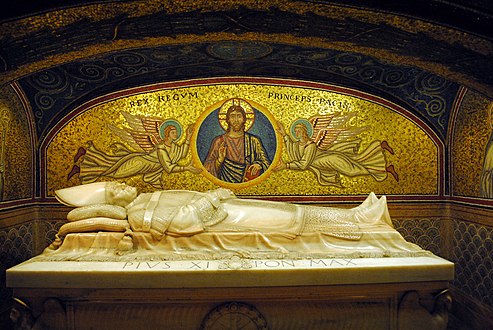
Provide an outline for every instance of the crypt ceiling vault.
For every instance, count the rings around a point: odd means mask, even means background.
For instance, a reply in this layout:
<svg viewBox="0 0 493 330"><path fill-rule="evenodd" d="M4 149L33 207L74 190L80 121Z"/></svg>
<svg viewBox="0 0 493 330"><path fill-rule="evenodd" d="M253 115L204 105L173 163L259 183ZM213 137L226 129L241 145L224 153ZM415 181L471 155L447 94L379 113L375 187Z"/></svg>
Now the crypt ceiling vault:
<svg viewBox="0 0 493 330"><path fill-rule="evenodd" d="M474 90L493 99L493 50L490 5L478 2L480 9L447 12L463 8L458 0L450 7L433 1L411 8L385 8L367 3L366 8L359 6L359 1L350 1L350 6L343 6L337 1L212 1L100 1L81 5L76 1L63 2L73 7L49 10L35 15L26 11L24 18L6 17L0 25L0 84L13 84L32 111L35 123L36 139L40 142L57 123L73 109L94 98L116 91L155 83L197 78L243 76L283 78L315 81L364 91L387 99L412 112L430 126L442 140L446 140L454 104L464 89ZM430 3L444 15L430 11ZM461 13L464 19L460 27L458 19Z"/></svg>

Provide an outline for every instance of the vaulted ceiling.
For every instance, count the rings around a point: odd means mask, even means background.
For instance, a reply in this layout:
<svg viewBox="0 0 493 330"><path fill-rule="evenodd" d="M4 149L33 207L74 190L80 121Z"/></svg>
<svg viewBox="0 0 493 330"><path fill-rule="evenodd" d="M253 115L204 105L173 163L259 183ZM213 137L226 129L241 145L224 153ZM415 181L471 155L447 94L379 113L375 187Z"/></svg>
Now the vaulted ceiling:
<svg viewBox="0 0 493 330"><path fill-rule="evenodd" d="M414 1L410 2L380 1L238 1L228 0L211 2L203 0L167 1L66 1L18 1L9 3L2 13L0 27L0 85L14 83L26 99L34 114L38 139L42 139L56 122L77 106L93 98L118 90L161 82L204 77L245 76L275 77L323 82L364 91L386 98L415 113L433 128L440 137L445 139L454 102L461 90L466 87L493 99L493 3L486 1Z"/></svg>

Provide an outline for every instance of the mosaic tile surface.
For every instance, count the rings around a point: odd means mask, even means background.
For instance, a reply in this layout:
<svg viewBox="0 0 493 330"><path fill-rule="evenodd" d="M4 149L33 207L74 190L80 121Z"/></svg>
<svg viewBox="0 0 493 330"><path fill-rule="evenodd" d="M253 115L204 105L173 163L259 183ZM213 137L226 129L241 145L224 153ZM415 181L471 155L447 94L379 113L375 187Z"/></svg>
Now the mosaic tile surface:
<svg viewBox="0 0 493 330"><path fill-rule="evenodd" d="M485 304L493 307L493 228L457 220L454 224L453 235L453 244L454 242L453 257L456 268L455 279L452 284L458 288L466 294L476 299Z"/></svg>
<svg viewBox="0 0 493 330"><path fill-rule="evenodd" d="M408 241L418 245L423 249L428 250L437 255L441 256L440 245L441 244L440 229L441 221L434 219L417 219L395 220L394 218L393 222L395 229Z"/></svg>
<svg viewBox="0 0 493 330"><path fill-rule="evenodd" d="M62 225L66 223L66 221L42 221L38 224L40 225L39 230L40 230L42 234L42 238L40 244L42 249L43 249L51 244L55 238L55 235L59 230ZM39 251L40 254L43 251Z"/></svg>
<svg viewBox="0 0 493 330"><path fill-rule="evenodd" d="M214 74L223 75L226 70L234 70L235 66L230 65L224 54L239 54L244 50L253 48L249 43L230 42L226 43L187 44L187 64L191 67L196 66L195 70L183 70L183 45L144 49L105 55L95 59L67 64L35 74L20 80L20 84L28 96L35 112L36 124L39 134L46 130L57 112L73 102L74 93L91 94L91 89L102 88L111 88L112 83L126 80L140 72L145 73L146 79L157 81L167 81L166 77L159 76L165 71L168 77L173 70L172 76L178 80L192 78L189 73L203 73L204 77ZM422 70L406 66L391 66L374 58L357 54L323 50L322 54L320 49L296 47L279 44L255 43L256 47L262 46L259 54L255 53L262 60L256 60L251 68L241 66L243 72L251 72L262 73L266 76L281 77L286 70L303 78L309 75L332 76L337 75L336 81L345 80L375 85L375 90L384 90L416 108L416 112L425 117L433 124L439 135L444 136L454 98L458 89L458 85ZM316 73L302 72L309 68Z"/></svg>
<svg viewBox="0 0 493 330"><path fill-rule="evenodd" d="M10 305L12 296L12 290L6 287L6 270L38 254L54 240L56 234L65 221L34 221L27 224L23 224L16 226L0 229L0 311L4 311L10 309ZM38 237L35 236L37 231Z"/></svg>
<svg viewBox="0 0 493 330"><path fill-rule="evenodd" d="M32 222L28 224L23 224L16 226L7 228L0 230L0 310L4 310L9 306L12 293L11 290L6 288L6 277L5 270L32 257L34 253L33 248L35 223Z"/></svg>
<svg viewBox="0 0 493 330"><path fill-rule="evenodd" d="M439 150L436 143L423 128L399 113L376 103L353 96L327 90L320 86L297 85L291 86L266 81L262 84L240 82L232 83L221 82L203 85L179 87L172 83L169 88L110 99L75 117L56 133L46 149L46 174L47 194L52 197L56 189L90 182L118 179L136 187L140 192L158 189L184 189L201 191L221 187L231 189L239 196L284 196L292 198L299 196L327 196L367 194L372 191L377 194L414 195L435 195L439 193ZM206 167L215 137L225 134L226 127L219 115L235 99L253 111L248 133L258 136L266 150L262 152L271 162L265 162L263 172L254 179L243 180L240 168L236 179L222 178ZM344 131L356 140L352 142L333 140L330 148L346 150L345 143L358 143L353 151L337 156L338 161L330 160L335 154L327 147L317 147L317 161L312 157L310 148L303 149L289 139L283 142L282 134L273 129L282 125L286 133L293 135L293 124L300 120L312 128L315 118L323 118L338 127L344 121ZM181 154L167 154L171 161L159 162L152 147L145 147L147 155L142 155L142 147L128 135L129 129L144 135L151 133L138 126L128 126L132 121L140 122L145 118L155 118L155 125L166 125L172 121L184 127L195 126L190 134L179 134L175 146L184 146L185 138L190 138L189 149ZM191 164L201 172L195 175L187 170L180 170L180 166ZM306 133L314 143L321 143L320 134ZM277 170L281 159L292 166L284 170ZM338 114L353 116L347 122ZM292 147L296 151L297 157L289 151ZM326 102L333 104L328 110ZM388 146L384 150L383 141ZM146 165L138 165L143 160Z"/></svg>

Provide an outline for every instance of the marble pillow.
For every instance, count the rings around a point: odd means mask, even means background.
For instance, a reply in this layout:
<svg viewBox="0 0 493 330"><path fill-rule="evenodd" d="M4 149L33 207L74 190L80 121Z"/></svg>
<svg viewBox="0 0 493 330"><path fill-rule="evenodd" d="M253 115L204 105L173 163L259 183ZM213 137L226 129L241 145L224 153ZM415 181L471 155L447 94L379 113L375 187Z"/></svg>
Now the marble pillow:
<svg viewBox="0 0 493 330"><path fill-rule="evenodd" d="M126 219L127 215L126 209L120 206L108 204L93 204L90 205L79 207L72 210L67 214L67 220L74 221L93 218L98 217L103 217L121 220Z"/></svg>

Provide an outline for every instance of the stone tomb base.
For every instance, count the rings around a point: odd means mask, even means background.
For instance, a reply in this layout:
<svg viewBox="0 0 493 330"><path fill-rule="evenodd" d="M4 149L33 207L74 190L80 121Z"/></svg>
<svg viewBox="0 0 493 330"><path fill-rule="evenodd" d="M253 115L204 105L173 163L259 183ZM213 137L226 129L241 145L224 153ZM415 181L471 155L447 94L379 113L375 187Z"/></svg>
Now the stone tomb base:
<svg viewBox="0 0 493 330"><path fill-rule="evenodd" d="M409 258L312 259L308 260L256 260L236 258L225 260L104 262L52 262L31 260L7 270L7 285L14 289L15 305L11 316L29 327L44 329L305 329L445 329L450 298L447 292L448 282L453 279L453 264L436 256Z"/></svg>

